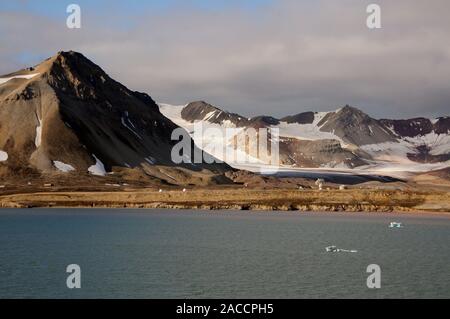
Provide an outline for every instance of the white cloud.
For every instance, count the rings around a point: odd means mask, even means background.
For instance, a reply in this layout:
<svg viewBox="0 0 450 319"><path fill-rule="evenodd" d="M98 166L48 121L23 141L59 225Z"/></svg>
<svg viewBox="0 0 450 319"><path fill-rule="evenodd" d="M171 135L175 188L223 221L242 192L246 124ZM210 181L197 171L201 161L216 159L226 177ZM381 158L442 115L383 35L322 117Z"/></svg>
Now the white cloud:
<svg viewBox="0 0 450 319"><path fill-rule="evenodd" d="M132 89L145 91L159 101L180 104L199 99L204 99L245 115L267 114L276 116L296 113L310 109L321 110L334 109L344 104L352 104L377 117L399 117L448 115L450 72L449 10L450 2L443 0L422 1L418 0L377 1L382 7L383 29L370 31L365 25L367 1L354 0L330 1L303 1L285 0L251 13L226 8L220 12L179 10L156 14L147 13L134 17L110 17L106 26L105 13L84 12L83 29L77 31L65 29L65 22L23 14L0 13L0 26L2 42L7 44L0 52L0 73L12 71L20 65L15 58L21 52L54 54L61 49L72 49L80 51L100 65L112 76ZM111 28L111 21L128 19L136 24L130 28Z"/></svg>

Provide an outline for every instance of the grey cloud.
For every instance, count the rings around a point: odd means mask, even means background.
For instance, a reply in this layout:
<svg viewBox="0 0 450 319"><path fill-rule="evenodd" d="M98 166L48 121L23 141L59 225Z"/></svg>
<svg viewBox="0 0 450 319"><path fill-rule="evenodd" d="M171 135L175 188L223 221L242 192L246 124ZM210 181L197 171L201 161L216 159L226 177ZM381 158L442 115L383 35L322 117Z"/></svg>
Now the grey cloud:
<svg viewBox="0 0 450 319"><path fill-rule="evenodd" d="M16 54L24 52L40 55L51 55L60 49L80 51L104 68L110 75L131 88L147 92L159 101L182 105L192 100L203 99L232 111L248 115L265 114L279 116L310 110L331 110L346 104L357 106L375 117L449 116L450 50L448 15L450 3L444 0L423 1L419 0L375 1L382 6L383 29L369 31L365 26L365 7L373 1L352 0L334 1L292 1L277 1L271 6L252 12L241 12L230 9L219 12L197 12L186 9L170 11L165 15L146 13L133 18L134 26L125 28L119 23L114 27L115 18L120 22L124 17L110 16L106 24L104 14L94 12L84 13L83 28L77 31L65 29L65 22L24 14L0 13L0 29L2 44L0 51L0 74L22 66Z"/></svg>

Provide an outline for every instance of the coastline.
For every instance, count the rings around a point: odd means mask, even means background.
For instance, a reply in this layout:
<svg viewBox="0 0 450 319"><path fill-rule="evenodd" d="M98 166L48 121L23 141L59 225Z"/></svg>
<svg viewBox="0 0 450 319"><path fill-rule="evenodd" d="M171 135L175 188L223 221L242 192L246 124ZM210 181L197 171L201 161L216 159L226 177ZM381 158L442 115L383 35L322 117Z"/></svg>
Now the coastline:
<svg viewBox="0 0 450 319"><path fill-rule="evenodd" d="M162 192L153 189L149 190L101 191L70 191L21 193L4 195L0 195L0 208L131 208L160 209L228 210L256 211L344 212L393 213L411 213L428 214L432 213L445 214L450 214L450 194L445 192L394 191L384 190L353 189L347 190L327 190L323 191L313 190L270 189L240 189L236 188L222 189L202 189L190 189L185 192L178 190L166 190Z"/></svg>

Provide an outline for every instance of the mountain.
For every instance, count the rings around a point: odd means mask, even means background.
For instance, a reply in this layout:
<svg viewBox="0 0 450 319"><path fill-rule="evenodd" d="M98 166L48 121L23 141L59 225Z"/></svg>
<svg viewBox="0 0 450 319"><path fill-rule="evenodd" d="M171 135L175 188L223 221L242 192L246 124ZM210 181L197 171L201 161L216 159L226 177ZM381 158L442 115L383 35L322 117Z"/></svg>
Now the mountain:
<svg viewBox="0 0 450 319"><path fill-rule="evenodd" d="M397 136L412 144L413 150L407 154L407 157L414 162L425 163L436 163L450 161L450 117L442 117L437 119L417 118L405 120L392 120L384 119L380 121L382 123L387 127Z"/></svg>
<svg viewBox="0 0 450 319"><path fill-rule="evenodd" d="M408 137L412 138L429 134L434 133L438 135L443 134L450 134L450 117L442 117L437 119L432 120L425 118L417 118L405 120L394 120L384 119L380 120L380 122L394 132L397 136Z"/></svg>
<svg viewBox="0 0 450 319"><path fill-rule="evenodd" d="M98 66L79 53L71 51L59 53L36 66L0 77L0 174L17 174L21 172L38 174L67 173L73 172L78 174L105 175L112 171L114 167L131 169L141 168L155 177L155 166L175 167L186 172L207 170L219 174L230 169L227 164L189 164L175 165L171 158L171 149L176 142L171 140L171 134L178 126L161 114L158 106L149 95L131 90L111 78ZM199 151L191 140L192 152Z"/></svg>
<svg viewBox="0 0 450 319"><path fill-rule="evenodd" d="M271 125L277 125L280 121L270 116L260 116L252 118L246 118L238 114L226 112L203 101L198 101L187 104L181 111L181 118L189 122L202 121L206 121L213 124L228 125L239 127L263 127Z"/></svg>
<svg viewBox="0 0 450 319"><path fill-rule="evenodd" d="M348 105L331 112L304 112L279 119L268 116L262 116L247 118L238 114L228 112L204 102L194 102L184 106L159 105L161 112L176 123L186 128L189 132L194 133L194 123L201 123L205 126L219 128L241 128L243 134L251 128L277 128L279 132L280 165L288 167L307 168L342 168L393 171L423 171L448 167L450 163L450 116L436 119L427 119L423 118L403 120L375 119L356 108ZM244 145L239 149L254 156L255 150ZM207 135L200 141L194 141L199 145L211 142ZM257 157L253 164L268 164L262 159ZM235 146L229 141L225 141L230 145ZM227 161L234 166L233 161Z"/></svg>
<svg viewBox="0 0 450 319"><path fill-rule="evenodd" d="M396 136L386 129L386 127L376 120L359 110L353 107L347 106L335 112L328 113L318 124L321 131L333 133L347 143L357 145L357 146L382 143L395 141Z"/></svg>
<svg viewBox="0 0 450 319"><path fill-rule="evenodd" d="M211 123L218 124L222 124L228 122L231 124L238 126L245 123L247 119L243 118L236 114L225 112L216 107L209 104L203 101L196 101L198 102L193 102L184 107L181 114L182 118L186 120L191 122L200 121L207 121Z"/></svg>
<svg viewBox="0 0 450 319"><path fill-rule="evenodd" d="M115 183L121 180L131 180L143 183L184 184L203 184L228 183L225 173L232 169L229 165L220 163L174 164L170 153L177 142L171 139L172 131L182 126L194 139L188 140L192 153L205 152L237 167L235 160L228 157L230 151L237 152L238 157L246 156L247 164L261 167L267 165L267 153L263 156L255 143L260 137L258 128L277 128L280 136L268 134L268 142L279 142L279 164L288 168L345 168L390 171L425 171L450 167L450 116L433 119L419 118L406 120L374 119L360 110L348 105L331 112L305 112L279 119L269 116L246 117L226 111L203 101L193 102L183 106L159 105L147 94L133 91L111 78L97 65L78 52L61 52L35 66L0 77L0 178L7 180L18 178L28 179L52 176L77 182L82 177L88 184L91 177L100 176ZM196 123L219 130L234 128L237 136L224 141L225 153L221 153L219 138L213 134L199 137L195 135ZM250 145L235 142L241 137L254 143ZM246 136L253 131L257 134L253 139ZM219 146L205 149L205 144Z"/></svg>

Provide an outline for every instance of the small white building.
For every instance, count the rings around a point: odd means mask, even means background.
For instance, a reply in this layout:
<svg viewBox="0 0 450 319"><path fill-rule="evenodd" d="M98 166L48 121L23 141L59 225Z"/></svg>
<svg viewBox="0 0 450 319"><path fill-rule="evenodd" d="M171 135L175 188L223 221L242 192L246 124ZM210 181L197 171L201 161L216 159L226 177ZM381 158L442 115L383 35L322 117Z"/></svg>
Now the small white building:
<svg viewBox="0 0 450 319"><path fill-rule="evenodd" d="M319 190L323 190L323 185L325 182L325 180L320 178L316 180L315 184L318 186Z"/></svg>

